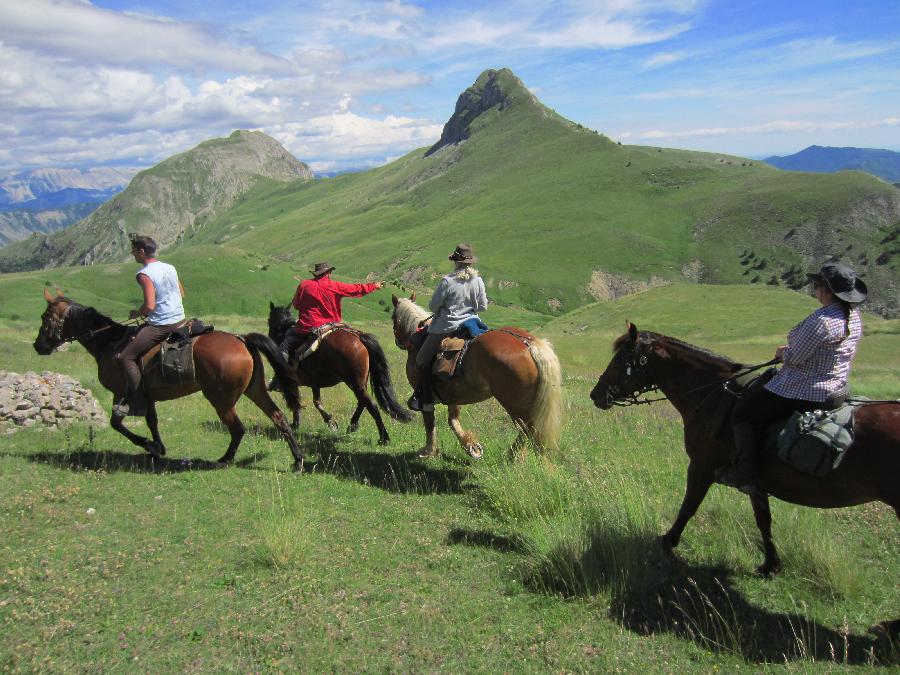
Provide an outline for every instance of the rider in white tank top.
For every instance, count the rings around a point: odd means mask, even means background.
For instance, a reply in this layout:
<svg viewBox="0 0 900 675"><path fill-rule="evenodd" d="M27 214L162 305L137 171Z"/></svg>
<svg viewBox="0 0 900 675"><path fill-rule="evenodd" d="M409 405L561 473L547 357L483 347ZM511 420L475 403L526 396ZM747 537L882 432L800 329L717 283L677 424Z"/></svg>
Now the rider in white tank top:
<svg viewBox="0 0 900 675"><path fill-rule="evenodd" d="M185 316L177 271L173 266L158 260L156 260L145 265L137 274L145 274L152 282L156 292L156 302L154 310L146 316L147 322L153 325L168 325L182 321Z"/></svg>

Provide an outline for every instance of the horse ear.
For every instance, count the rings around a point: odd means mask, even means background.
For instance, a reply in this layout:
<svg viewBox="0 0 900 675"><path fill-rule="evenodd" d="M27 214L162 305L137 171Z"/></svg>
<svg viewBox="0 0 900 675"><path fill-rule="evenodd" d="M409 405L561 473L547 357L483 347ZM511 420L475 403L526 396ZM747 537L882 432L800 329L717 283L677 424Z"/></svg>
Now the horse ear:
<svg viewBox="0 0 900 675"><path fill-rule="evenodd" d="M63 297L63 293L57 286L56 288L56 293L57 297Z"/></svg>
<svg viewBox="0 0 900 675"><path fill-rule="evenodd" d="M633 323L628 322L628 331L629 337L632 343L636 342L638 338L638 331L636 327Z"/></svg>
<svg viewBox="0 0 900 675"><path fill-rule="evenodd" d="M45 286L44 291L44 296L48 303L49 303L53 302L54 298L49 292Z"/></svg>
<svg viewBox="0 0 900 675"><path fill-rule="evenodd" d="M392 303L395 308L398 305L399 299L396 295L392 293Z"/></svg>
<svg viewBox="0 0 900 675"><path fill-rule="evenodd" d="M409 298L411 302L415 302L416 298L416 294L415 291L413 291L410 296L410 298Z"/></svg>
<svg viewBox="0 0 900 675"><path fill-rule="evenodd" d="M274 302L270 301L270 311L273 311L275 308Z"/></svg>

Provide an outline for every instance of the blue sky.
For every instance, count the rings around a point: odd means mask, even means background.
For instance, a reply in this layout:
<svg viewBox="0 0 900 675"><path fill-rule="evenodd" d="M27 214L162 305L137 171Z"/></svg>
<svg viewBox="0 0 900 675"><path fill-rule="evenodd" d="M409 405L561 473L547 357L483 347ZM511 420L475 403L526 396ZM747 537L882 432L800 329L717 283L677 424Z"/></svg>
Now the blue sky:
<svg viewBox="0 0 900 675"><path fill-rule="evenodd" d="M622 142L721 152L754 157L795 152L812 144L900 149L900 0L749 0L656 0L436 2L337 0L319 3L276 0L262 3L186 0L0 0L0 171L49 166L148 165L239 128L260 129L319 172L378 165L436 141L461 92L486 68L510 67L544 103L566 117Z"/></svg>

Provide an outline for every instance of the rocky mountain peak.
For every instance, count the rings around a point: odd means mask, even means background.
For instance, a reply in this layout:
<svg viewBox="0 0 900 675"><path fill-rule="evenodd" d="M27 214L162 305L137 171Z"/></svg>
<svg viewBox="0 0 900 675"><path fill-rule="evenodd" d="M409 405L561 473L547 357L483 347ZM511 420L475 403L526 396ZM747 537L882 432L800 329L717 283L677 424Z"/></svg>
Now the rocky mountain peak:
<svg viewBox="0 0 900 675"><path fill-rule="evenodd" d="M426 157L446 146L461 142L470 136L472 122L485 112L495 107L503 110L519 101L526 100L538 104L537 99L529 92L520 79L507 68L496 70L490 69L483 72L477 79L474 84L465 90L458 98L454 113L445 125L440 140L427 151Z"/></svg>

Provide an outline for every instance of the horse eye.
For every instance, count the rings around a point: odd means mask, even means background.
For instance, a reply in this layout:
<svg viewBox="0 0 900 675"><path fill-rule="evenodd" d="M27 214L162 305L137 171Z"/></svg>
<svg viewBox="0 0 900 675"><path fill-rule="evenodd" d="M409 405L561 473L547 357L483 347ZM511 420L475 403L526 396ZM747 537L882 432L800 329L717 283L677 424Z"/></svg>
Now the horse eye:
<svg viewBox="0 0 900 675"><path fill-rule="evenodd" d="M640 365L642 365L642 366L647 364L648 360L646 356L641 356L639 360Z"/></svg>

